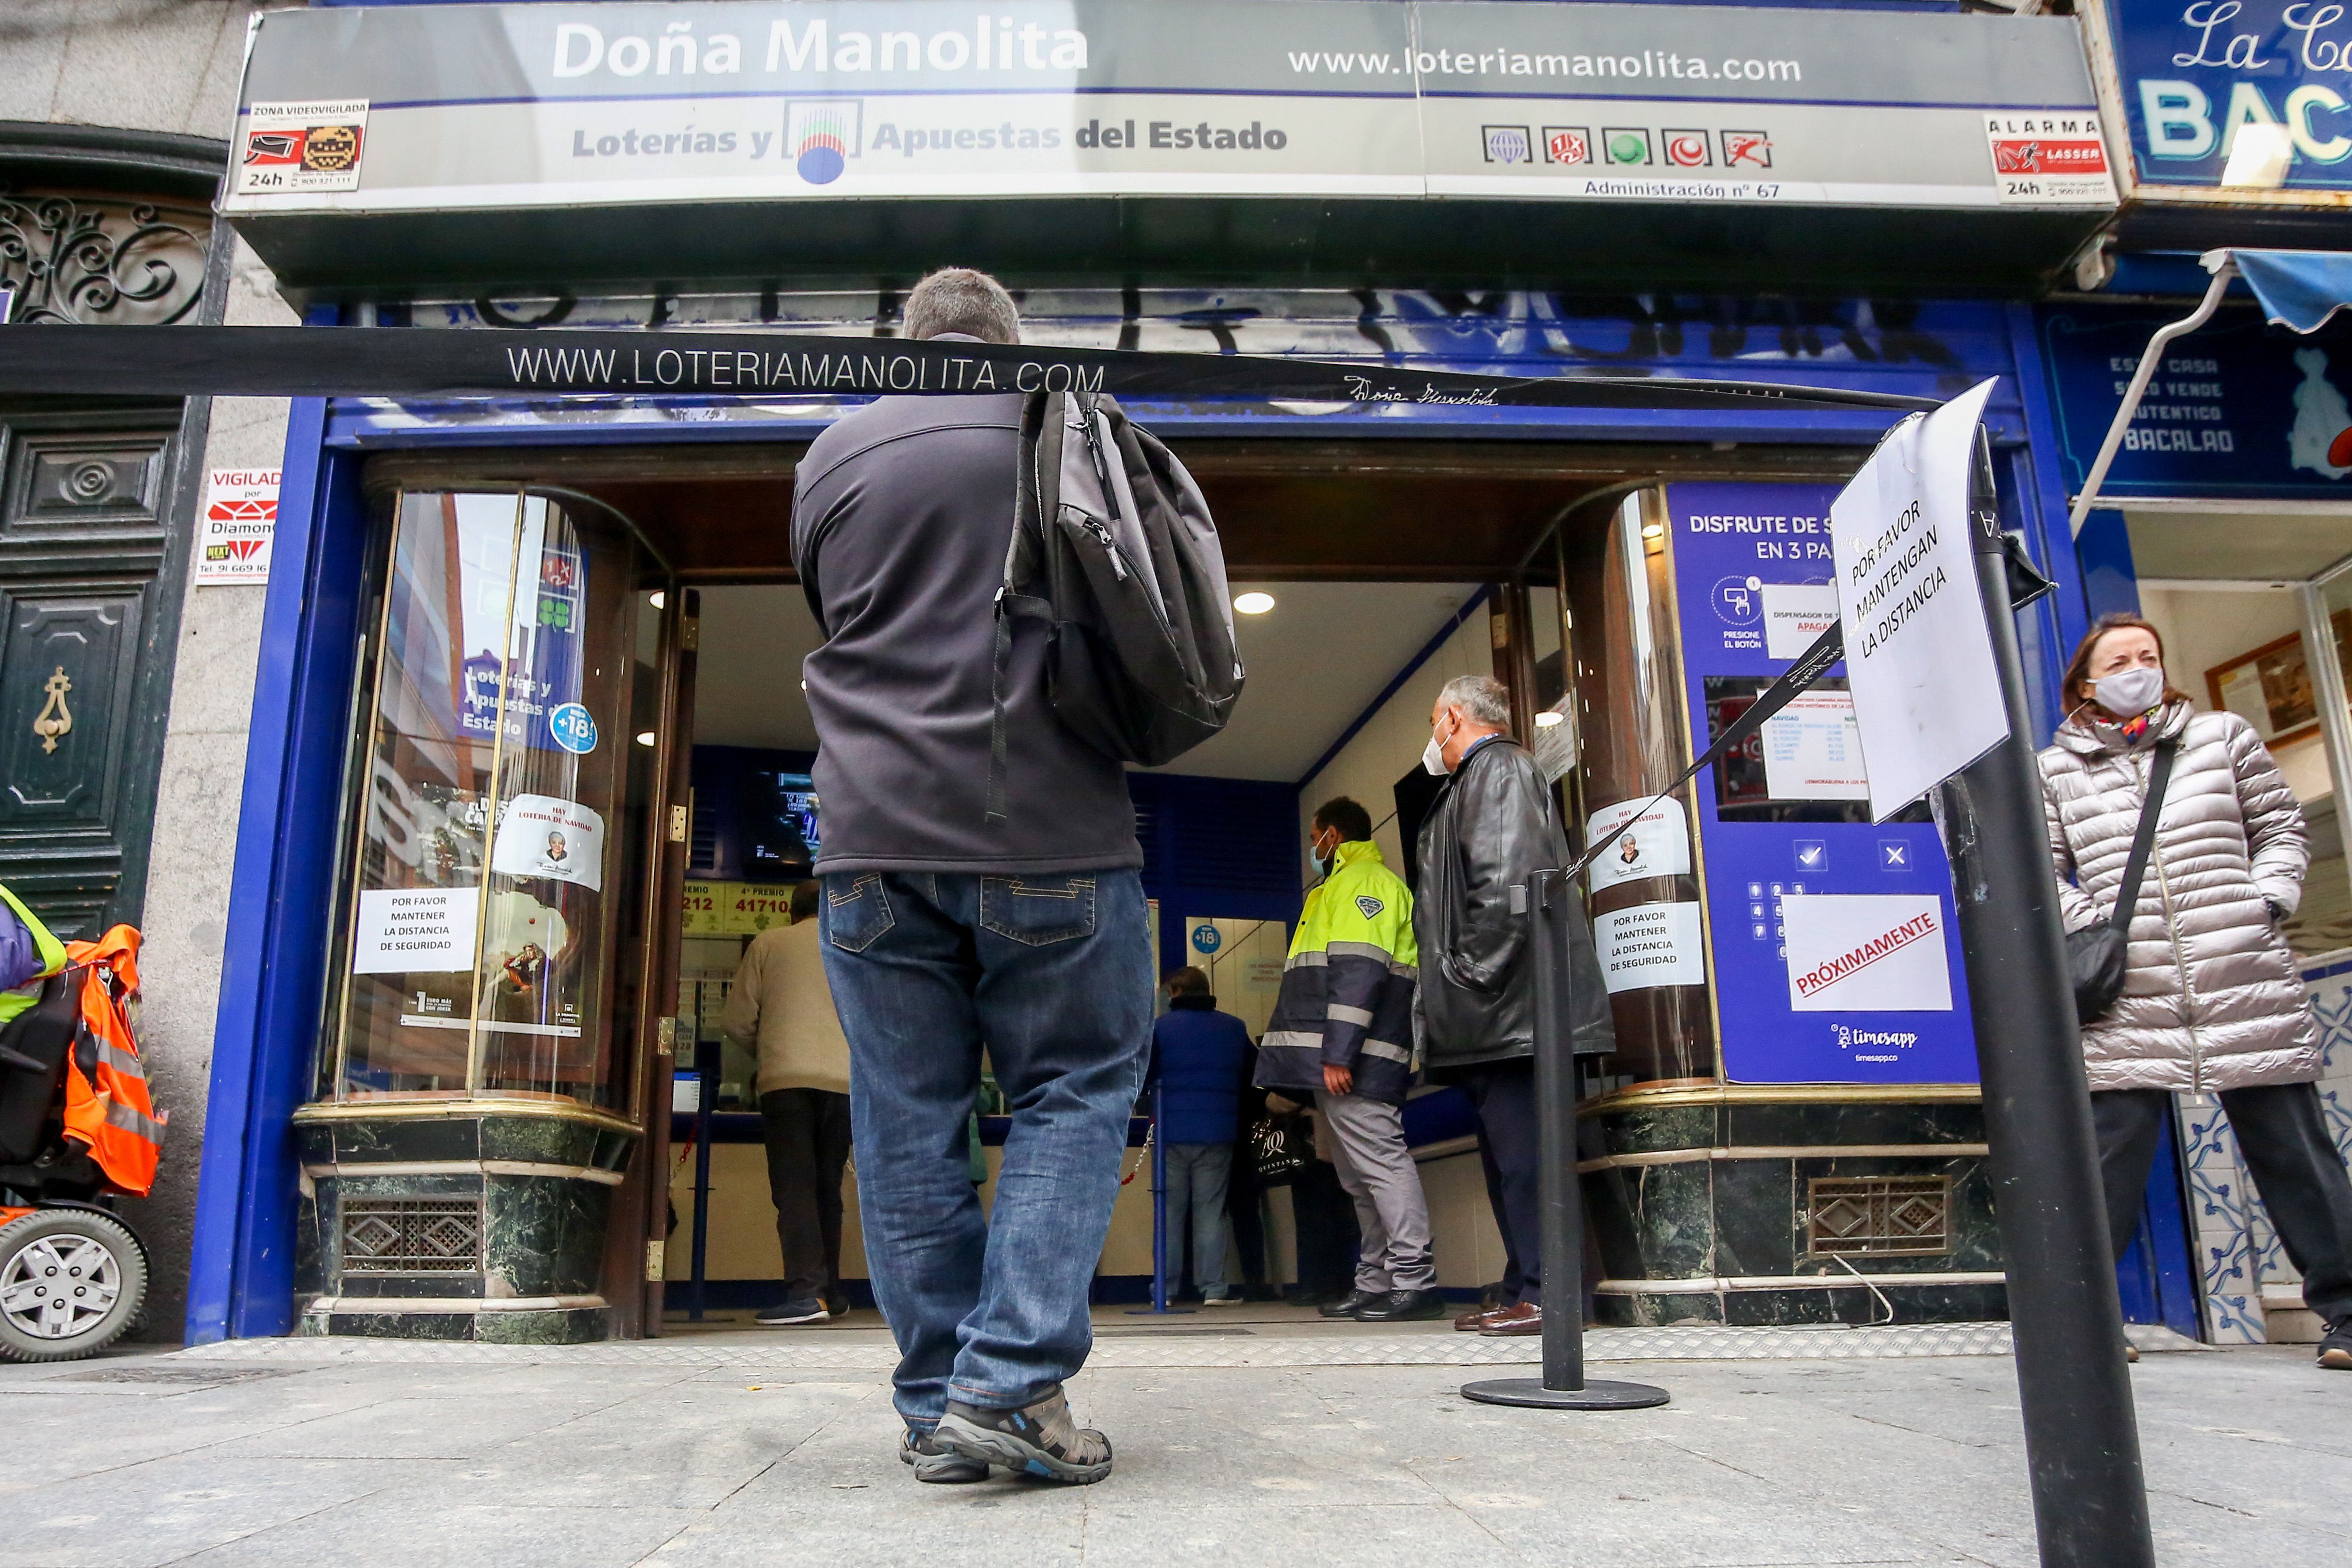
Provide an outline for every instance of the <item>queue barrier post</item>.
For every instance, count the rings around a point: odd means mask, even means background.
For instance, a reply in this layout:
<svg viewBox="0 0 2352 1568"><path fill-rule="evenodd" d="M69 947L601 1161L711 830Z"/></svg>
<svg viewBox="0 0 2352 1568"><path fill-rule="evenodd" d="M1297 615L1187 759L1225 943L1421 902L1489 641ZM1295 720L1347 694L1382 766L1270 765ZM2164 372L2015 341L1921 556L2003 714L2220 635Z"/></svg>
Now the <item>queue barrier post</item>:
<svg viewBox="0 0 2352 1568"><path fill-rule="evenodd" d="M1654 1407L1669 1402L1668 1391L1650 1385L1586 1379L1583 1363L1582 1219L1580 1185L1576 1173L1574 1075L1570 1010L1572 981L1569 959L1569 901L1577 895L1566 874L1557 869L1538 871L1526 887L1512 889L1514 912L1523 910L1529 923L1529 954L1535 986L1534 1040L1539 1142L1541 1283L1543 1301L1542 1377L1480 1380L1463 1385L1463 1396L1482 1404L1538 1408L1604 1411Z"/></svg>
<svg viewBox="0 0 2352 1568"><path fill-rule="evenodd" d="M1152 1305L1146 1309L1129 1309L1129 1315L1188 1315L1192 1310L1169 1306L1169 1282L1166 1270L1167 1248L1165 1141L1162 1136L1164 1086L1155 1083L1152 1088L1150 1141L1152 1180L1153 1244Z"/></svg>

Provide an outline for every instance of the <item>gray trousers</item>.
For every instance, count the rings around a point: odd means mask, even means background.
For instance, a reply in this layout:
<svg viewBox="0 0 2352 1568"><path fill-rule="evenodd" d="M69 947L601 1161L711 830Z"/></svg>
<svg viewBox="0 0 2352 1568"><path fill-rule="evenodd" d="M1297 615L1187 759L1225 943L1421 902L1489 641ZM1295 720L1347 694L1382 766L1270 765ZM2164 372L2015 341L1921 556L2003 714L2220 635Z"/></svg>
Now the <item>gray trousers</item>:
<svg viewBox="0 0 2352 1568"><path fill-rule="evenodd" d="M1427 1200L1404 1138L1400 1107L1354 1093L1341 1095L1318 1091L1315 1102L1328 1122L1333 1136L1333 1164L1341 1185L1353 1200L1362 1238L1355 1284L1366 1292L1431 1289L1435 1281Z"/></svg>

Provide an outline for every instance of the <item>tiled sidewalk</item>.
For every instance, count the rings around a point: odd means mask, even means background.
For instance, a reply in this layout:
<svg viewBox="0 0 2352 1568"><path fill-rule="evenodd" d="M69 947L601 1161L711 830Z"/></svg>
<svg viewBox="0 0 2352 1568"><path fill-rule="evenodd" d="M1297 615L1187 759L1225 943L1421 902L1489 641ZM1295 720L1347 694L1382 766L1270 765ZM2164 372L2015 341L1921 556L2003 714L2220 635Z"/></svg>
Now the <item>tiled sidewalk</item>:
<svg viewBox="0 0 2352 1568"><path fill-rule="evenodd" d="M1005 1479L964 1488L921 1487L891 1454L897 1428L879 1367L787 1367L829 1339L843 1355L874 1356L870 1329L798 1338L721 1332L588 1354L451 1346L428 1358L319 1358L336 1347L273 1343L0 1373L0 1568L137 1568L169 1563L357 1568L712 1568L751 1563L833 1568L1198 1563L1287 1568L1444 1568L1499 1564L1680 1565L2032 1563L2012 1364L1988 1354L1647 1362L1608 1368L1671 1389L1666 1407L1612 1416L1568 1416L1474 1406L1454 1392L1465 1373L1432 1364L1142 1366L1114 1360L1182 1344L1312 1343L1318 1334L1116 1335L1073 1388L1074 1402L1118 1445L1118 1472L1098 1488L1058 1490ZM2147 1355L2134 1372L2163 1562L2352 1563L2352 1375L2316 1372L2303 1348ZM724 1355L725 1364L612 1359L620 1349Z"/></svg>

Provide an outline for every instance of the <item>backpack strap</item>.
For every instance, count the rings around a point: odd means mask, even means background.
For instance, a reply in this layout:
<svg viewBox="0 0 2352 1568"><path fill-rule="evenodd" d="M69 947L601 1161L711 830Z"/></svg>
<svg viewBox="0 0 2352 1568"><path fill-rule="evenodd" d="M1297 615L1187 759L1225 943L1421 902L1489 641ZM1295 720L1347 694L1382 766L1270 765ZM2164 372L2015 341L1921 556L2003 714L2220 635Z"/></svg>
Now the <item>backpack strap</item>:
<svg viewBox="0 0 2352 1568"><path fill-rule="evenodd" d="M2167 737L2157 742L2146 798L2116 905L2108 924L2126 937L2151 852L2178 744L2177 737Z"/></svg>
<svg viewBox="0 0 2352 1568"><path fill-rule="evenodd" d="M1007 820L1004 799L1009 751L1005 689L1014 616L1053 620L1052 602L1027 591L1043 542L1046 505L1058 508L1064 395L1059 392L1035 392L1025 398L1018 440L1015 508L1002 580L994 600L992 657L991 762L986 789L985 821L990 827Z"/></svg>

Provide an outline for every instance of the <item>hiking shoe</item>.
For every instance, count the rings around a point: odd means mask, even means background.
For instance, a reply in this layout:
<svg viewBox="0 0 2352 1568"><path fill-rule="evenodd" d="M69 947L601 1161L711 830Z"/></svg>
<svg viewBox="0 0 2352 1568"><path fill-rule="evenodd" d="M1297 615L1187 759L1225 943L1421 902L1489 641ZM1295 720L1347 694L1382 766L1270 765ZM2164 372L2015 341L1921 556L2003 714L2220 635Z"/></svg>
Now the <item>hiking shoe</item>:
<svg viewBox="0 0 2352 1568"><path fill-rule="evenodd" d="M1374 1298L1358 1308L1351 1315L1360 1322L1388 1322L1433 1320L1446 1316L1446 1302L1434 1289L1392 1291Z"/></svg>
<svg viewBox="0 0 2352 1568"><path fill-rule="evenodd" d="M1021 1409L990 1410L951 1400L933 1436L939 1448L976 1462L999 1465L1048 1480L1084 1485L1100 1481L1110 1473L1113 1462L1112 1446L1100 1431L1076 1427L1062 1389L1057 1385L1048 1396Z"/></svg>
<svg viewBox="0 0 2352 1568"><path fill-rule="evenodd" d="M1361 1308L1384 1298L1384 1292L1368 1291L1358 1287L1338 1300L1317 1307L1318 1316L1328 1319L1352 1318Z"/></svg>
<svg viewBox="0 0 2352 1568"><path fill-rule="evenodd" d="M986 1480L991 1469L988 1463L950 1452L938 1445L933 1435L908 1428L903 1433L898 1453L902 1462L911 1467L919 1481L936 1484L964 1484Z"/></svg>
<svg viewBox="0 0 2352 1568"><path fill-rule="evenodd" d="M2316 1365L2325 1369L2352 1371L2352 1317L2336 1323L2320 1343L2317 1350Z"/></svg>
<svg viewBox="0 0 2352 1568"><path fill-rule="evenodd" d="M755 1315L755 1322L761 1325L771 1326L796 1325L825 1321L829 1314L825 1304L815 1297L787 1301L761 1310Z"/></svg>

